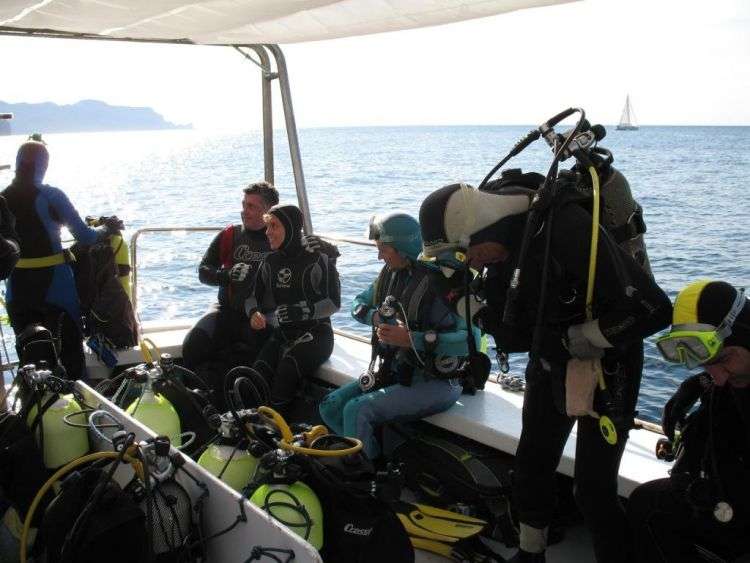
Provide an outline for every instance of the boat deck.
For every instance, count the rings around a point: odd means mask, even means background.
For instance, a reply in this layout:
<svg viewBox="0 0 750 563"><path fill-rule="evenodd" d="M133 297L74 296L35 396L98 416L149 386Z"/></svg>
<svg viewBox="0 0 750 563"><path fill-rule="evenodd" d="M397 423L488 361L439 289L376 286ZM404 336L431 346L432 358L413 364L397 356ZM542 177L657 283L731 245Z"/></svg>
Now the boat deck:
<svg viewBox="0 0 750 563"><path fill-rule="evenodd" d="M425 419L430 423L449 431L469 438L503 452L514 455L521 431L522 393L503 390L500 385L489 383L483 391L473 396L463 395L453 407L445 412ZM644 482L668 476L669 464L655 459L654 452L659 435L646 429L636 429L631 432L621 464L618 489L621 496L628 497L634 488ZM352 381L366 368L370 354L369 344L337 334L332 356L320 369L316 376L338 387ZM180 358L182 341L191 323L187 321L174 321L167 323L144 325L144 335L151 339L161 351ZM568 530L565 541L550 548L548 561L594 561L586 530L582 526ZM575 426L563 453L558 472L572 477L574 468L576 430ZM138 348L120 353L120 362L125 364L142 362ZM421 553L417 561L443 561L441 557ZM95 369L99 364L95 357L88 355L89 366Z"/></svg>

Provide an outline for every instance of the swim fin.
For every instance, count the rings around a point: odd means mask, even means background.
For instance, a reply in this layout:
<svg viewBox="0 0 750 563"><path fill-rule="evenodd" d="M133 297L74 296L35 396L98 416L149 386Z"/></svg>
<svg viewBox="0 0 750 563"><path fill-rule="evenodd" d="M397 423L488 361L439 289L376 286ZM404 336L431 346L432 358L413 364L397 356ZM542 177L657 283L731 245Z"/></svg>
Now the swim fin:
<svg viewBox="0 0 750 563"><path fill-rule="evenodd" d="M390 503L409 536L451 543L478 535L487 525L486 521L435 507L419 504L414 504L399 500Z"/></svg>

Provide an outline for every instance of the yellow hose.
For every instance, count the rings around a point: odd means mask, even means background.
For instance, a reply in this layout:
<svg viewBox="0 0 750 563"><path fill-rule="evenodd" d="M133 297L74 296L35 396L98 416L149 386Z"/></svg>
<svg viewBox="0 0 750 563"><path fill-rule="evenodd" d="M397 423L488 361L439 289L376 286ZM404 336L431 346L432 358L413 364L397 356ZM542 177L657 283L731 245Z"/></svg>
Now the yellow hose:
<svg viewBox="0 0 750 563"><path fill-rule="evenodd" d="M355 438L346 438L352 441L354 445L346 449L324 450L300 446L293 443L294 436L288 424L282 416L276 411L270 407L265 406L261 406L257 409L258 413L268 418L275 424L282 434L282 437L278 444L280 448L297 453L318 457L340 457L357 453L362 450L363 445L361 441ZM328 433L328 429L325 426L319 425L303 435L307 443Z"/></svg>
<svg viewBox="0 0 750 563"><path fill-rule="evenodd" d="M600 189L598 176L594 167L591 165L588 169L591 176L592 182L593 199L592 220L591 248L590 253L588 279L586 297L586 316L587 320L592 320L593 316L593 298L596 270L599 234L600 198Z"/></svg>
<svg viewBox="0 0 750 563"><path fill-rule="evenodd" d="M593 201L592 208L592 223L591 246L589 261L589 267L586 297L586 317L587 321L593 320L593 297L595 281L599 234L600 202L600 187L598 174L593 166L589 166L588 170L591 176ZM612 445L616 444L617 440L617 434L616 429L612 421L608 416L600 414L599 421L599 428L605 440ZM597 370L597 380L599 388L604 393L607 389L601 366Z"/></svg>
<svg viewBox="0 0 750 563"><path fill-rule="evenodd" d="M86 463L103 459L117 459L121 455L117 452L96 452L76 459L72 461L56 471L44 484L39 490L34 498L25 518L20 541L20 563L27 563L27 548L28 536L34 514L44 496L54 484L63 476L77 467ZM136 459L125 453L123 460L135 465L141 463Z"/></svg>

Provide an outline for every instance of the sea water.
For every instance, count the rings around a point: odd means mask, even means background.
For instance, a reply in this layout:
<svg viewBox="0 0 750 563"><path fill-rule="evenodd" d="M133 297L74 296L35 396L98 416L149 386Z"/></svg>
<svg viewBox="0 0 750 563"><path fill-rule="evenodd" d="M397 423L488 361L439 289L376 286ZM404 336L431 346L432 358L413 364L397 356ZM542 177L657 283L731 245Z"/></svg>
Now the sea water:
<svg viewBox="0 0 750 563"><path fill-rule="evenodd" d="M723 279L738 286L750 285L750 207L746 193L750 176L750 127L644 127L637 131L617 132L612 126L602 144L613 151L616 166L625 174L637 199L641 202L648 229L646 240L655 278L672 298L687 282L704 277ZM118 214L127 224L126 236L147 227L221 227L239 220L243 186L263 178L262 136L257 132L235 134L182 130L176 131L60 134L47 136L51 158L46 181L64 190L82 215ZM299 133L304 171L315 231L364 238L368 221L373 212L402 210L416 215L422 199L436 188L462 180L476 186L490 169L531 126L465 126L302 129ZM195 318L215 299L216 289L198 283L197 266L214 233L176 232L164 234L145 233L138 240L138 310L141 320ZM352 298L373 280L379 269L375 249L345 244L338 265L342 283L342 309L334 318L335 327L367 335L367 328L352 321L348 309ZM651 337L648 342L639 408L641 417L658 421L663 404L688 372L661 362ZM275 182L285 202L297 202L284 131L275 134L276 171ZM546 173L552 155L548 148L539 141L507 165ZM21 137L0 137L0 164L12 163ZM513 357L512 370L521 374L526 357ZM0 172L0 183L5 186L11 179L11 172ZM6 324L5 343L13 344Z"/></svg>

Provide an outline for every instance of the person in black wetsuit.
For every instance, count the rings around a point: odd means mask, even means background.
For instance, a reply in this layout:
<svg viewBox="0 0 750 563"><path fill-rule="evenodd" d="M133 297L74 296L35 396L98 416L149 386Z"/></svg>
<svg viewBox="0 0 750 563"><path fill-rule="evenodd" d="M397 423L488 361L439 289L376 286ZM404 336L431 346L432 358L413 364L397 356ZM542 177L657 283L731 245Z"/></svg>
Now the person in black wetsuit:
<svg viewBox="0 0 750 563"><path fill-rule="evenodd" d="M304 379L309 376L330 357L333 349L333 335L330 318L340 307L340 284L335 262L338 252L334 246L325 244L320 251L306 252L302 242L303 215L298 207L291 205L276 205L266 214L267 234L273 252L267 256L258 273L254 294L244 303L253 330L264 330L268 326L273 327L272 335L262 349L253 367L266 379L270 388L270 405L284 414Z"/></svg>
<svg viewBox="0 0 750 563"><path fill-rule="evenodd" d="M671 454L677 456L669 477L645 483L635 489L629 498L628 515L634 535L637 562L649 563L716 561L750 561L750 302L741 292L724 281L699 281L691 284L681 291L675 302L672 333L656 342L666 360L705 370L686 378L665 406L662 421L665 434L673 446ZM713 349L703 348L699 332L708 337ZM690 411L699 400L698 409Z"/></svg>
<svg viewBox="0 0 750 563"><path fill-rule="evenodd" d="M578 421L575 468L575 497L593 537L597 561L609 563L628 560L628 528L617 490L618 467L634 417L643 363L643 339L668 325L672 303L650 276L601 229L597 255L592 321L586 321L585 308L591 238L591 214L576 202L562 199L555 209L549 260L550 271L538 354L531 354L527 365L522 431L516 454L514 499L521 526L520 548L515 561L545 561L547 531L556 507L555 473L573 424ZM465 185L451 185L434 192L421 204L420 219L426 255L438 256L464 249L470 266L485 271L483 291L488 305L472 318L494 337L499 350L507 352L531 352L533 329L540 299L545 237L539 232L533 237L523 273L518 304L517 323L510 327L502 322L506 296L516 262L532 191L510 186L500 193L482 193ZM613 399L613 410L608 413L615 423L619 441L610 446L601 435L596 418L589 416L567 416L565 374L572 360L601 360L602 371Z"/></svg>
<svg viewBox="0 0 750 563"><path fill-rule="evenodd" d="M76 379L85 377L85 363L82 345L82 325L80 305L68 251L63 250L60 235L61 226L66 225L77 241L83 244L91 244L123 228L122 222L114 215L98 230L87 227L65 194L60 189L42 183L48 166L49 154L45 144L39 138L23 143L17 153L15 177L13 181L2 193L6 200L10 211L16 218L15 228L20 244L20 257L8 280L6 301L11 324L17 336L29 325L38 323L46 326L59 341L58 353L69 378Z"/></svg>
<svg viewBox="0 0 750 563"><path fill-rule="evenodd" d="M263 215L279 201L277 189L267 182L256 182L245 188L242 204L241 225L229 225L213 239L198 268L200 283L219 287L218 300L188 333L183 341L183 359L186 367L194 370L207 361L216 359L219 351L238 343L244 348L243 355L248 363L253 361L265 338L265 334L251 332L244 310L244 302L250 292L258 269L264 258L271 250L266 236Z"/></svg>

